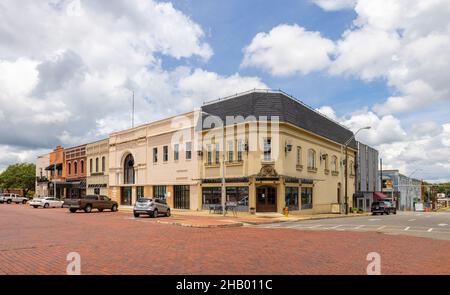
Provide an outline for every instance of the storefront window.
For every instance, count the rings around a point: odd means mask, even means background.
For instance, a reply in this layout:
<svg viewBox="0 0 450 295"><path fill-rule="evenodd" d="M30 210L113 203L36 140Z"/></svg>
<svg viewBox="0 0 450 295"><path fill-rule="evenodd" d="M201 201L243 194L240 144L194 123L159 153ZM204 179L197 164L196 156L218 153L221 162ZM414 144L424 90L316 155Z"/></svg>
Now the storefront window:
<svg viewBox="0 0 450 295"><path fill-rule="evenodd" d="M248 211L248 187L227 187L226 190L226 201L229 202L236 202L238 206L238 211Z"/></svg>
<svg viewBox="0 0 450 295"><path fill-rule="evenodd" d="M136 188L137 190L137 199L144 198L144 187L142 186L140 186Z"/></svg>
<svg viewBox="0 0 450 295"><path fill-rule="evenodd" d="M301 208L304 209L312 209L313 205L313 195L312 188L302 188L301 191L302 191L301 196Z"/></svg>
<svg viewBox="0 0 450 295"><path fill-rule="evenodd" d="M167 198L166 197L166 186L154 186L153 195L154 198L163 199Z"/></svg>
<svg viewBox="0 0 450 295"><path fill-rule="evenodd" d="M285 190L285 201L286 205L289 209L291 211L295 210L299 210L298 189L297 187L286 187Z"/></svg>
<svg viewBox="0 0 450 295"><path fill-rule="evenodd" d="M206 187L202 189L203 203L203 209L209 209L209 206L212 205L221 204L221 187Z"/></svg>

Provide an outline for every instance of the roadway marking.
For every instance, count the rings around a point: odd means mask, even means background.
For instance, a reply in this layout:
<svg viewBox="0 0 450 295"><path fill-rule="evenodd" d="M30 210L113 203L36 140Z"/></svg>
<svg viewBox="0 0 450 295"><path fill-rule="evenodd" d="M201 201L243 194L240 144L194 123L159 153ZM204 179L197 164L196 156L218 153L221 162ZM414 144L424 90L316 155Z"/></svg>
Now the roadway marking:
<svg viewBox="0 0 450 295"><path fill-rule="evenodd" d="M369 221L379 221L383 219L371 218L373 219L369 219Z"/></svg>
<svg viewBox="0 0 450 295"><path fill-rule="evenodd" d="M306 227L307 228L317 228L323 226L321 225L312 225L314 226Z"/></svg>
<svg viewBox="0 0 450 295"><path fill-rule="evenodd" d="M385 228L386 226L387 225L382 225L384 226L379 226L381 227L377 228L377 230L381 230Z"/></svg>
<svg viewBox="0 0 450 295"><path fill-rule="evenodd" d="M443 223L437 225L440 226L442 227L447 225L449 224Z"/></svg>
<svg viewBox="0 0 450 295"><path fill-rule="evenodd" d="M409 221L409 222L417 220L415 219L411 219L407 221Z"/></svg>
<svg viewBox="0 0 450 295"><path fill-rule="evenodd" d="M327 229L336 229L342 226L343 225L336 225L338 226L334 226Z"/></svg>
<svg viewBox="0 0 450 295"><path fill-rule="evenodd" d="M407 231L411 228L409 226L405 228L404 231Z"/></svg>
<svg viewBox="0 0 450 295"><path fill-rule="evenodd" d="M360 225L354 228L355 229L360 229L366 225Z"/></svg>
<svg viewBox="0 0 450 295"><path fill-rule="evenodd" d="M431 232L433 229L433 228L431 228L427 230L429 231L427 232Z"/></svg>

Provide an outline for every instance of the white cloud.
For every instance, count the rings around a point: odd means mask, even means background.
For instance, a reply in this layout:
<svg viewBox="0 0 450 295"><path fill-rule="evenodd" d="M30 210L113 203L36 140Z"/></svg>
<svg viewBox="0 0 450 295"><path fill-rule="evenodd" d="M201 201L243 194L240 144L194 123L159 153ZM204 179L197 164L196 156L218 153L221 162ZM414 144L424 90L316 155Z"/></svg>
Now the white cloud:
<svg viewBox="0 0 450 295"><path fill-rule="evenodd" d="M398 169L403 173L407 174L413 172L418 167L422 168L415 174L416 177L432 181L445 180L450 181L450 145L450 124L438 124L434 121L420 122L413 124L410 129L405 129L402 125L399 119L391 115L380 116L370 111L362 110L343 117L337 117L336 120L349 128L354 132L363 127L371 126L371 129L361 131L357 136L357 140L374 147L379 151L382 158L385 169ZM318 109L327 113L336 114L332 108L327 106Z"/></svg>
<svg viewBox="0 0 450 295"><path fill-rule="evenodd" d="M190 18L174 8L172 4L145 0L128 1L122 0L109 1L107 6L103 1L54 0L42 1L21 1L5 0L0 3L0 126L1 148L7 152L8 162L22 159L14 154L14 149L22 151L49 149L58 144L71 145L80 144L106 136L109 132L129 127L131 119L131 89L136 93L136 124L191 110L202 101L243 90L268 87L258 78L235 75L224 76L198 68L180 67L173 70L164 70L159 55L166 55L176 59L197 59L205 63L214 53L205 39L205 35L201 27ZM0 168L7 162L0 159Z"/></svg>
<svg viewBox="0 0 450 295"><path fill-rule="evenodd" d="M334 49L334 45L332 41L322 37L320 33L307 31L303 28L297 25L291 25L283 24L273 28L269 33L258 33L244 50L245 55L241 66L247 67L251 66L261 68L277 76L291 75L296 73L307 74L313 71L325 69L330 63L330 55Z"/></svg>
<svg viewBox="0 0 450 295"><path fill-rule="evenodd" d="M355 6L356 2L356 0L312 0L315 4L319 6L323 9L327 11L333 11L345 9L351 9Z"/></svg>
<svg viewBox="0 0 450 295"><path fill-rule="evenodd" d="M322 114L333 120L338 120L338 119L335 112L333 108L329 106L323 106L317 109L316 110Z"/></svg>

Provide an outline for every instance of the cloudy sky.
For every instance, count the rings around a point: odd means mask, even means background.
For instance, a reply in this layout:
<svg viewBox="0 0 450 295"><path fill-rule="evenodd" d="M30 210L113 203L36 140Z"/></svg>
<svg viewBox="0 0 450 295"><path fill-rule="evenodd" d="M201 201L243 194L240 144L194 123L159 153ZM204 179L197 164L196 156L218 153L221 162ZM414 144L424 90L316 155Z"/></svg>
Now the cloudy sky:
<svg viewBox="0 0 450 295"><path fill-rule="evenodd" d="M17 161L34 161L36 155L47 152L58 144L71 146L106 137L111 132L129 127L131 92L135 91L137 124L191 110L205 101L254 88L280 88L354 130L369 124L373 129L358 134L358 139L378 148L387 168L397 168L407 175L418 168L415 177L436 181L450 180L450 2L446 0L286 0L282 1L240 0L176 0L172 1L134 0L31 0L27 1L1 0L0 9L0 170Z"/></svg>

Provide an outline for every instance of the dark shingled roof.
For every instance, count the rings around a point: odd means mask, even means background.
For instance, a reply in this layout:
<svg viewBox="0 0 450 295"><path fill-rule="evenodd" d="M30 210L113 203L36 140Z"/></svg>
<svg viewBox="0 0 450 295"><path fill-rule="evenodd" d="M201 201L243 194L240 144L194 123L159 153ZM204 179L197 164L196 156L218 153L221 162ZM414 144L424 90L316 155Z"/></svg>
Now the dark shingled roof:
<svg viewBox="0 0 450 295"><path fill-rule="evenodd" d="M334 121L324 116L280 91L270 91L265 92L258 91L254 91L244 94L208 103L202 106L202 111L208 114L214 115L220 117L223 121L228 116L242 116L246 119L249 115L258 118L261 116L278 116L280 121L289 123L321 136L338 143L343 144L353 135L353 132ZM349 147L357 149L356 141L353 139Z"/></svg>

